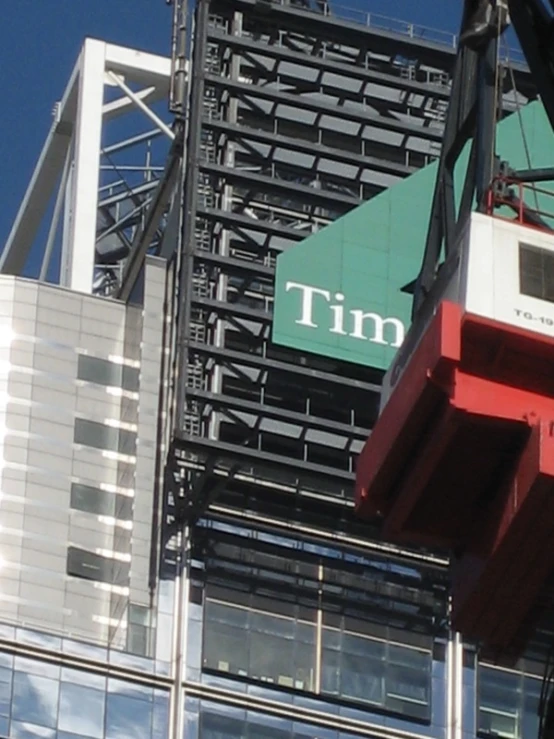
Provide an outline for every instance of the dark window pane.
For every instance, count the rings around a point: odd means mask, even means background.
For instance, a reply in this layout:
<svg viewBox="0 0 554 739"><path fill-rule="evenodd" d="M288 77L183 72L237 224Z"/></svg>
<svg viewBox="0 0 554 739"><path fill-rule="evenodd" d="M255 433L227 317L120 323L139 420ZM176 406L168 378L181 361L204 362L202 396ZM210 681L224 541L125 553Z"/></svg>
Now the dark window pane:
<svg viewBox="0 0 554 739"><path fill-rule="evenodd" d="M127 390L134 391L138 389L139 385L139 370L140 369L123 365L122 368L122 387Z"/></svg>
<svg viewBox="0 0 554 739"><path fill-rule="evenodd" d="M123 429L119 429L119 436L117 446L117 451L122 454L134 456L136 452L136 433Z"/></svg>
<svg viewBox="0 0 554 739"><path fill-rule="evenodd" d="M387 664L387 707L399 712L422 717L426 716L427 705L430 701L430 681L431 659L430 653L420 652L409 648L390 645Z"/></svg>
<svg viewBox="0 0 554 739"><path fill-rule="evenodd" d="M115 494L115 517L118 519L127 521L132 520L133 514L133 498L129 496Z"/></svg>
<svg viewBox="0 0 554 739"><path fill-rule="evenodd" d="M121 387L127 390L134 391L138 389L139 375L139 370L131 367L106 360L86 355L79 355L78 360L78 378L86 381L105 386Z"/></svg>
<svg viewBox="0 0 554 739"><path fill-rule="evenodd" d="M204 665L209 668L241 675L248 675L248 640L245 636L248 632L226 623L211 620L207 622L204 634L204 653L203 657Z"/></svg>
<svg viewBox="0 0 554 739"><path fill-rule="evenodd" d="M389 643L350 632L342 633L338 630L323 628L323 638L321 684L322 692L337 695L359 702L370 703L410 717L428 720L430 716L431 653Z"/></svg>
<svg viewBox="0 0 554 739"><path fill-rule="evenodd" d="M110 361L86 355L79 355L78 360L78 378L90 382L107 386L121 386L121 366Z"/></svg>
<svg viewBox="0 0 554 739"><path fill-rule="evenodd" d="M487 667L480 667L478 683L479 713L479 731L507 737L515 737L519 735L518 725L521 708L521 675Z"/></svg>
<svg viewBox="0 0 554 739"><path fill-rule="evenodd" d="M100 515L115 517L121 520L132 520L132 498L108 492L95 487L77 483L72 483L70 504L72 509L83 511Z"/></svg>
<svg viewBox="0 0 554 739"><path fill-rule="evenodd" d="M91 486L76 483L72 483L70 504L73 509L102 515L113 516L115 508L115 495Z"/></svg>
<svg viewBox="0 0 554 739"><path fill-rule="evenodd" d="M538 731L538 709L541 687L541 679L486 666L480 664L478 675L478 701L479 709L478 728L480 732L511 738L519 737L536 736Z"/></svg>
<svg viewBox="0 0 554 739"><path fill-rule="evenodd" d="M136 433L113 427L93 421L78 418L75 422L74 437L75 442L95 448L109 450L131 455L135 455L136 439Z"/></svg>
<svg viewBox="0 0 554 739"><path fill-rule="evenodd" d="M129 623L127 630L127 650L131 653L136 655L145 656L148 654L148 630L146 627L131 623Z"/></svg>
<svg viewBox="0 0 554 739"><path fill-rule="evenodd" d="M321 689L323 693L334 694L339 694L340 690L340 663L341 661L340 652L328 649L322 649L322 658Z"/></svg>
<svg viewBox="0 0 554 739"><path fill-rule="evenodd" d="M148 626L150 623L150 610L146 607L131 603L129 606L129 622L135 624L144 626Z"/></svg>
<svg viewBox="0 0 554 739"><path fill-rule="evenodd" d="M118 443L118 429L97 422L77 418L75 424L74 439L76 443L80 443L95 448L117 451Z"/></svg>
<svg viewBox="0 0 554 739"><path fill-rule="evenodd" d="M519 248L520 290L521 294L530 296L550 302L554 302L554 253L525 243L520 243Z"/></svg>
<svg viewBox="0 0 554 739"><path fill-rule="evenodd" d="M246 735L246 729L243 721L231 718L227 716L220 716L212 713L202 712L200 724L200 735L201 739L243 739Z"/></svg>
<svg viewBox="0 0 554 739"><path fill-rule="evenodd" d="M67 559L67 574L84 579L102 582L124 586L128 584L129 574L129 564L127 563L105 557L92 552L74 547L69 547Z"/></svg>
<svg viewBox="0 0 554 739"><path fill-rule="evenodd" d="M539 720L539 708L541 689L541 681L537 679L526 677L523 683L524 692L523 695L523 712L521 730L521 737L533 737L538 736Z"/></svg>
<svg viewBox="0 0 554 739"><path fill-rule="evenodd" d="M208 668L240 675L286 687L302 690L313 690L315 686L315 638L314 627L304 623L299 623L294 619L262 612L249 610L206 600L203 663Z"/></svg>
<svg viewBox="0 0 554 739"><path fill-rule="evenodd" d="M341 669L340 673L341 693L344 697L357 700L370 702L379 705L384 704L384 686L385 664L379 660L370 660L365 656L344 652L341 656Z"/></svg>
<svg viewBox="0 0 554 739"><path fill-rule="evenodd" d="M294 663L293 659L294 653L294 643L292 639L286 639L274 636L267 633L251 632L250 637L250 673L253 678L273 682L286 687L295 688Z"/></svg>

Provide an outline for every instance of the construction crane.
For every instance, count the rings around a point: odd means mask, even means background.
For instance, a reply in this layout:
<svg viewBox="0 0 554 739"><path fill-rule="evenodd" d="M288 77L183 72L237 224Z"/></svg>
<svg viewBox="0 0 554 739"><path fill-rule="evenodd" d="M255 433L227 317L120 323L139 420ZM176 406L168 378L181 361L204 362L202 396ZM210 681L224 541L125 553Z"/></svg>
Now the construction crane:
<svg viewBox="0 0 554 739"><path fill-rule="evenodd" d="M540 188L540 183L554 181L553 152L545 152L545 167L516 170L496 155L495 132L501 106L504 77L498 49L509 26L515 31L554 133L554 0L466 0L427 238L421 269L413 285L413 312L411 329L384 379L379 419L359 457L356 475L356 509L362 518L382 517L384 537L407 544L450 550L452 567L451 627L480 646L483 654L500 662L514 661L521 654L541 611L541 594L554 569L554 253L554 197L550 214L543 202L554 193ZM542 703L541 736L554 736L554 701ZM454 173L464 151L468 157L462 192L455 193ZM546 687L554 674L549 668Z"/></svg>

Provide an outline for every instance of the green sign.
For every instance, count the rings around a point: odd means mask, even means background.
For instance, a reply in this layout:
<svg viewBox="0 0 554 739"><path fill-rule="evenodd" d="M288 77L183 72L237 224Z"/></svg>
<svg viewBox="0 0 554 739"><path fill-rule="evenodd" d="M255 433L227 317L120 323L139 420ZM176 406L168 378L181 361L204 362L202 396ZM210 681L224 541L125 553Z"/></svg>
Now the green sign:
<svg viewBox="0 0 554 739"><path fill-rule="evenodd" d="M409 326L411 309L411 296L401 292L402 288L418 276L427 230L437 167L435 163L415 173L280 255L277 261L273 333L275 343L305 351L382 369L388 367ZM541 105L532 103L523 110L524 126L534 166L553 166L552 132ZM498 147L514 167L528 167L518 116L512 115L499 126Z"/></svg>
<svg viewBox="0 0 554 739"><path fill-rule="evenodd" d="M383 368L389 365L409 326L412 298L400 289L415 278L420 266L422 250L421 246L428 224L429 204L436 170L434 166L420 171L374 198L279 256L277 262L273 341L291 347L352 362Z"/></svg>

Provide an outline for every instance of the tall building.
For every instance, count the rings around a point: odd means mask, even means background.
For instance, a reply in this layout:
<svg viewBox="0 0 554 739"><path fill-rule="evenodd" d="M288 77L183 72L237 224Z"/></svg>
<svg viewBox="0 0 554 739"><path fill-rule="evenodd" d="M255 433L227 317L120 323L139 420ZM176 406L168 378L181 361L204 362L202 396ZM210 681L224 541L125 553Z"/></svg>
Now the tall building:
<svg viewBox="0 0 554 739"><path fill-rule="evenodd" d="M380 226L392 240L392 222L401 224L408 240L426 221L418 197L430 185L440 145L456 43L449 35L324 3L202 0L195 6L192 38L184 31L172 61L88 40L55 117L51 132L1 259L2 496L0 500L1 734L11 737L353 739L361 737L463 739L479 734L526 738L536 727L541 664L528 659L509 670L479 663L475 648L448 631L448 560L444 554L393 547L353 514L353 471L357 455L376 418L382 372L397 340L384 333L363 343L388 345L369 362L356 357L347 344L312 343L272 335L276 264L297 253L304 281L321 270L320 244L351 245L362 274L388 290L390 258L381 268L369 242ZM504 81L506 114L534 100L533 86L524 67L514 60ZM111 118L131 110L141 115L138 130L114 141ZM22 277L37 248L41 256L40 280ZM419 259L417 243L402 261L408 278ZM334 294L333 320L342 322L341 299ZM399 311L410 306L398 283ZM359 334L365 339L363 305L359 306ZM173 127L167 113L168 96L177 118ZM175 2L176 28L180 26L181 3ZM45 281L59 270L60 285Z"/></svg>

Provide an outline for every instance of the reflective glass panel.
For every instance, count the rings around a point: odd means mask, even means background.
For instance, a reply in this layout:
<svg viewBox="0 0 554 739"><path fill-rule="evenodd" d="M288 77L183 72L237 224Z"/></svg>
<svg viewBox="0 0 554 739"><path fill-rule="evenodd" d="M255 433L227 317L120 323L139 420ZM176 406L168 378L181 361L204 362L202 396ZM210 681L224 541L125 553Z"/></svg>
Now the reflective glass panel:
<svg viewBox="0 0 554 739"><path fill-rule="evenodd" d="M103 735L105 703L105 693L95 689L69 683L62 683L60 691L60 705L59 728L71 733L100 739Z"/></svg>
<svg viewBox="0 0 554 739"><path fill-rule="evenodd" d="M59 684L57 680L52 679L22 672L14 672L12 719L47 727L55 728L56 724L58 703Z"/></svg>
<svg viewBox="0 0 554 739"><path fill-rule="evenodd" d="M520 736L520 723L522 707L522 674L480 666L478 680L478 690L479 712L478 727L479 731L504 737L514 738Z"/></svg>
<svg viewBox="0 0 554 739"><path fill-rule="evenodd" d="M107 698L106 719L106 739L142 739L149 739L151 733L152 719L152 704L127 695L115 694L108 694Z"/></svg>

